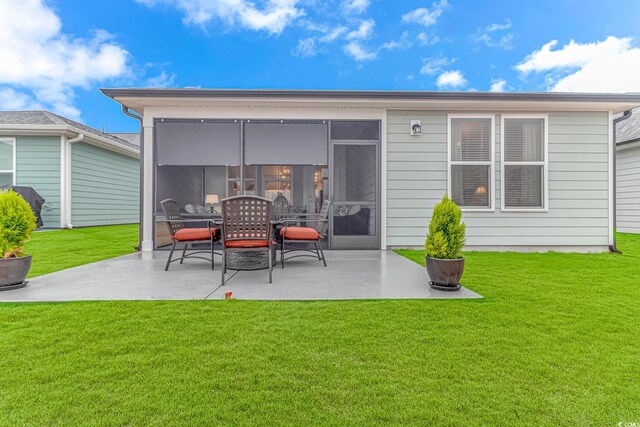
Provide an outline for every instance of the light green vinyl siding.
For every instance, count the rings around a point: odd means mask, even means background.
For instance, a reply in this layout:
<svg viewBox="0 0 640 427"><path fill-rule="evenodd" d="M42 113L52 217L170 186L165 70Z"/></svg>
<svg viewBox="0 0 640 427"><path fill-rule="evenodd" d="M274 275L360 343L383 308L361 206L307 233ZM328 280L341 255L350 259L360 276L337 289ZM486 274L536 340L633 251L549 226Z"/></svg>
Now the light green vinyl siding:
<svg viewBox="0 0 640 427"><path fill-rule="evenodd" d="M618 149L617 155L617 230L621 232L634 233L640 233L640 147L628 149Z"/></svg>
<svg viewBox="0 0 640 427"><path fill-rule="evenodd" d="M139 212L139 164L138 159L130 157L84 143L74 143L71 150L71 221L74 226L84 226L114 224L134 223L138 222Z"/></svg>
<svg viewBox="0 0 640 427"><path fill-rule="evenodd" d="M32 187L46 200L42 215L45 228L60 228L60 137L54 136L17 136L16 141L16 185Z"/></svg>
<svg viewBox="0 0 640 427"><path fill-rule="evenodd" d="M496 114L495 162L495 212L465 212L462 217L467 224L467 244L474 246L571 246L607 247L608 243L608 112L550 112L549 117L549 212L501 212L500 187L501 172L500 139L500 114ZM392 246L423 246L433 207L447 191L447 112L391 111L388 113L387 140L387 245ZM421 120L422 136L409 136L410 120Z"/></svg>

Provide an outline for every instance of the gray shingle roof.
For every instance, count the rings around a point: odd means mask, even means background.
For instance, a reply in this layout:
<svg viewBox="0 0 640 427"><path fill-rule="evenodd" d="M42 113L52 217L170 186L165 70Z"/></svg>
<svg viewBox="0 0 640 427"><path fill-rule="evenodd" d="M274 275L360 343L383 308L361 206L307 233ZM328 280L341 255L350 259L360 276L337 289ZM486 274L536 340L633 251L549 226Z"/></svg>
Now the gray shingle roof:
<svg viewBox="0 0 640 427"><path fill-rule="evenodd" d="M0 124L11 124L30 125L28 124L47 125L56 124L46 115L44 111L0 111Z"/></svg>
<svg viewBox="0 0 640 427"><path fill-rule="evenodd" d="M637 109L632 110L632 114L629 118L618 123L616 129L616 141L618 144L637 140L640 140L640 108L635 108ZM620 115L615 116L619 117Z"/></svg>
<svg viewBox="0 0 640 427"><path fill-rule="evenodd" d="M0 111L0 125L65 125L73 127L91 136L97 136L103 138L120 145L132 149L139 150L139 145L127 139L118 137L108 133L104 133L98 130L67 118L44 110L37 111Z"/></svg>
<svg viewBox="0 0 640 427"><path fill-rule="evenodd" d="M136 145L138 148L140 145L140 133L119 132L113 133L115 132L110 132L109 134L123 140L130 142L130 143Z"/></svg>

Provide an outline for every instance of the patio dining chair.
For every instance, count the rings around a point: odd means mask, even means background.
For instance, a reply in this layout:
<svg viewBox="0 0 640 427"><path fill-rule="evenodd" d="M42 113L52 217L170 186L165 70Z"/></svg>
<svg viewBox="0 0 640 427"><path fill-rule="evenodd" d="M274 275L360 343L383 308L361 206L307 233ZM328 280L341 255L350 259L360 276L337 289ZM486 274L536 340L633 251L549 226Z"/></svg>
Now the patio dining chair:
<svg viewBox="0 0 640 427"><path fill-rule="evenodd" d="M274 248L273 235L273 224L271 220L272 200L256 196L235 196L221 200L222 212L221 237L222 251L222 279L221 284L225 285L225 277L227 269L236 270L244 269L236 259L234 264L229 265L229 254L238 254L241 258L244 251L247 259L256 260L252 255L262 252L266 252L266 262L269 274L269 283L272 283L272 276ZM256 269L250 265L245 269Z"/></svg>
<svg viewBox="0 0 640 427"><path fill-rule="evenodd" d="M282 268L284 268L285 254L293 252L308 252L291 256L288 259L299 257L312 257L322 261L324 266L327 266L323 250L321 244L321 240L326 238L328 225L328 217L332 203L331 201L325 199L318 214L305 215L304 217L280 219L280 223L284 226L280 229L281 245L281 262ZM296 248L286 249L286 245L291 245L294 244L306 244L304 248ZM287 225L290 224L297 224L302 221L307 224L311 223L312 226L305 226ZM315 249L308 249L308 244L313 244Z"/></svg>
<svg viewBox="0 0 640 427"><path fill-rule="evenodd" d="M171 199L166 199L160 202L165 216L165 220L168 226L170 232L172 243L172 247L164 271L168 271L170 264L177 261L183 264L184 260L192 258L202 259L211 262L211 269L214 270L214 246L215 242L220 240L220 229L217 227L213 227L211 222L208 223L206 228L187 228L179 210L177 202ZM182 252L182 256L174 259L173 255L178 243L184 243L184 247ZM210 243L210 250L194 250L193 244ZM199 255L204 253L210 254L210 258ZM186 254L190 244L192 252ZM202 219L197 222L203 222Z"/></svg>

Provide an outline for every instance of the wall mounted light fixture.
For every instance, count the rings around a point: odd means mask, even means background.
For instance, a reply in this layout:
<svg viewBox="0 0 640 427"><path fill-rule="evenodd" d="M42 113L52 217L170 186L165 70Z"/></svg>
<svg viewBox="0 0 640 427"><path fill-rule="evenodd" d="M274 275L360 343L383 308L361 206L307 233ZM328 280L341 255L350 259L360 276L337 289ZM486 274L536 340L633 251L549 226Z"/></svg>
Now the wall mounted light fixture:
<svg viewBox="0 0 640 427"><path fill-rule="evenodd" d="M420 120L411 120L410 125L410 135L415 136L421 135L421 124Z"/></svg>

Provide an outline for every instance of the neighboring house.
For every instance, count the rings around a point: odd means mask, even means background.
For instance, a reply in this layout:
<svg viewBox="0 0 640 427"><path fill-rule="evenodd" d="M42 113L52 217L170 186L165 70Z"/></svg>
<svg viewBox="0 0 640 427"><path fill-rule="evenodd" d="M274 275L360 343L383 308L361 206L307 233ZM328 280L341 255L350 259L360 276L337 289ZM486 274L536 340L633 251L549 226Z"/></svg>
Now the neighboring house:
<svg viewBox="0 0 640 427"><path fill-rule="evenodd" d="M640 109L635 109L628 118L619 122L616 129L617 169L616 226L618 231L630 233L640 233Z"/></svg>
<svg viewBox="0 0 640 427"><path fill-rule="evenodd" d="M46 201L42 213L45 228L58 228L113 224L138 223L139 216L139 141L130 134L119 137L105 133L47 111L0 111L0 186L12 185L33 187Z"/></svg>
<svg viewBox="0 0 640 427"><path fill-rule="evenodd" d="M103 93L123 105L124 112L141 115L143 128L142 223L142 250L149 251L158 245L163 216L158 202L171 196L182 206L204 204L207 195L221 198L238 194L256 194L272 198L282 195L297 211L316 212L325 198L334 200L334 209L330 221L329 244L332 249L380 249L423 246L433 207L447 192L462 207L467 229L467 250L568 251L605 251L614 246L614 174L613 115L640 105L639 94L427 92L174 89L121 89L102 89Z"/></svg>

